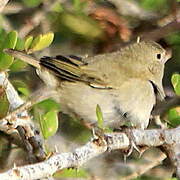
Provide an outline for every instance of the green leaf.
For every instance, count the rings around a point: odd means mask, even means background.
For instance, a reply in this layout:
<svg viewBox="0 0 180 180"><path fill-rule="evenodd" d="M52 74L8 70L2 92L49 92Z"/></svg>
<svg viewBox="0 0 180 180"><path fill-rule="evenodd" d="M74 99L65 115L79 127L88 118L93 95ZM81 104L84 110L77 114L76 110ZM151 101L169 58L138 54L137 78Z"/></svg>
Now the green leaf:
<svg viewBox="0 0 180 180"><path fill-rule="evenodd" d="M180 95L180 74L173 74L171 78L171 81L175 91L177 95Z"/></svg>
<svg viewBox="0 0 180 180"><path fill-rule="evenodd" d="M60 178L88 178L89 176L88 174L85 170L81 169L76 170L78 169L64 169L63 171L59 171L53 175L55 176L53 177Z"/></svg>
<svg viewBox="0 0 180 180"><path fill-rule="evenodd" d="M40 125L42 133L45 139L47 139L51 136L53 136L56 132L58 128L58 118L57 111L52 110L52 111L47 112L46 114L41 116L40 121Z"/></svg>
<svg viewBox="0 0 180 180"><path fill-rule="evenodd" d="M24 47L25 51L28 51L29 47L30 47L33 40L33 36L28 36L25 41L25 43Z"/></svg>
<svg viewBox="0 0 180 180"><path fill-rule="evenodd" d="M18 90L20 92L24 95L27 96L30 94L29 90L27 88L19 87Z"/></svg>
<svg viewBox="0 0 180 180"><path fill-rule="evenodd" d="M25 69L25 68L27 65L28 64L23 61L18 59L15 59L13 63L10 67L9 69L13 72L18 72L23 69Z"/></svg>
<svg viewBox="0 0 180 180"><path fill-rule="evenodd" d="M47 99L39 103L34 106L34 117L35 115L37 119L39 119L39 121L42 133L44 138L46 139L51 136L55 134L57 130L58 126L58 115L57 115L60 108L59 109L59 104L55 102L55 101L51 99ZM41 114L40 117L41 118L39 118L39 114Z"/></svg>
<svg viewBox="0 0 180 180"><path fill-rule="evenodd" d="M52 11L57 12L62 12L64 10L63 7L60 2L58 2L54 3L54 6L52 7Z"/></svg>
<svg viewBox="0 0 180 180"><path fill-rule="evenodd" d="M157 11L161 10L161 14L162 13L166 12L169 7L168 6L167 0L140 0L140 5L144 8L148 10Z"/></svg>
<svg viewBox="0 0 180 180"><path fill-rule="evenodd" d="M24 40L18 37L17 40L15 48L17 50L24 50L24 44L25 44Z"/></svg>
<svg viewBox="0 0 180 180"><path fill-rule="evenodd" d="M52 42L54 38L54 34L51 32L50 32L46 34L41 35L43 34L41 34L38 36L33 40L29 50L28 51L28 52L32 52L41 50L49 46Z"/></svg>
<svg viewBox="0 0 180 180"><path fill-rule="evenodd" d="M97 121L98 123L98 127L103 129L104 128L104 124L103 115L100 107L97 103L96 110Z"/></svg>
<svg viewBox="0 0 180 180"><path fill-rule="evenodd" d="M168 44L175 45L180 45L180 32L173 32L175 33L170 33L166 38L166 39L168 42Z"/></svg>
<svg viewBox="0 0 180 180"><path fill-rule="evenodd" d="M81 1L79 0L73 0L73 5L76 10L79 11L81 6Z"/></svg>
<svg viewBox="0 0 180 180"><path fill-rule="evenodd" d="M78 13L81 12L82 12L82 11L85 7L87 4L87 3L85 0L84 2L80 0L73 0L73 4L74 8Z"/></svg>
<svg viewBox="0 0 180 180"><path fill-rule="evenodd" d="M0 50L2 50L2 48L3 42L7 34L5 30L4 29L0 29Z"/></svg>
<svg viewBox="0 0 180 180"><path fill-rule="evenodd" d="M102 30L98 24L91 18L83 14L76 14L65 12L60 14L60 21L62 24L63 25L71 31L73 31L72 32L85 37L89 39L93 39L102 38L103 36L104 35Z"/></svg>
<svg viewBox="0 0 180 180"><path fill-rule="evenodd" d="M18 80L13 80L15 81L12 81L13 86L17 89L19 93L20 93L26 97L29 96L30 92L26 83L22 81Z"/></svg>
<svg viewBox="0 0 180 180"><path fill-rule="evenodd" d="M8 112L9 108L9 102L7 98L7 96L3 88L0 87L0 119L6 116Z"/></svg>
<svg viewBox="0 0 180 180"><path fill-rule="evenodd" d="M2 45L3 48L1 49L10 48L15 48L17 41L17 35L18 35L16 31L13 31L9 32L6 36L6 37L3 42L3 47Z"/></svg>
<svg viewBox="0 0 180 180"><path fill-rule="evenodd" d="M60 105L58 103L51 99L47 99L41 102L36 105L37 107L45 110L45 112L51 111L52 110L56 110L57 112L60 108Z"/></svg>
<svg viewBox="0 0 180 180"><path fill-rule="evenodd" d="M99 128L103 130L103 132L109 133L114 131L110 128L105 126L104 125L104 121L102 112L100 107L97 103L96 110L97 124Z"/></svg>
<svg viewBox="0 0 180 180"><path fill-rule="evenodd" d="M173 127L175 127L179 125L180 125L180 107L175 108L171 109L170 109L168 113L168 119L170 123Z"/></svg>
<svg viewBox="0 0 180 180"><path fill-rule="evenodd" d="M41 5L39 4L43 1L41 0L22 0L24 4L28 7L32 7L30 8L35 7L37 7L39 5Z"/></svg>
<svg viewBox="0 0 180 180"><path fill-rule="evenodd" d="M12 64L9 68L12 72L18 72L23 69L27 66L27 63L19 59L15 58ZM19 38L18 37L15 49L20 50L24 50L25 43L24 40L23 40Z"/></svg>
<svg viewBox="0 0 180 180"><path fill-rule="evenodd" d="M4 70L9 68L9 67L13 62L14 57L13 59L13 57L1 51L6 48L12 48L14 49L16 45L17 41L17 32L15 31L11 31L13 32L9 32L5 38L3 42L0 54L0 70Z"/></svg>
<svg viewBox="0 0 180 180"><path fill-rule="evenodd" d="M42 34L38 35L38 36L34 38L28 51L29 52L31 53L33 50L33 48L36 48L40 42L42 38Z"/></svg>

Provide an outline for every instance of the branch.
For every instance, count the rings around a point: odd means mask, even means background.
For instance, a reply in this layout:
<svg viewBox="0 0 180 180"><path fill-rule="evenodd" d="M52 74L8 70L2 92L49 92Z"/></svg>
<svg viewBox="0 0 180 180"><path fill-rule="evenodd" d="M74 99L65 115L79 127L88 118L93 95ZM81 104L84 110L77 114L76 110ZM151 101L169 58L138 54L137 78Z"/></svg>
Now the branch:
<svg viewBox="0 0 180 180"><path fill-rule="evenodd" d="M0 130L8 134L12 134L14 132L18 132L22 140L24 147L24 149L28 152L29 162L33 162L41 160L45 157L45 153L42 147L42 143L40 142L40 138L37 136L40 136L35 133L36 132L31 121L31 119L26 110L24 108L24 111L16 111L11 113L4 118L0 120ZM19 96L18 94L12 85L9 81L5 72L0 72L0 86L5 90L8 100L10 104L10 110L12 111L17 108L22 106L24 102ZM34 154L35 151L39 153Z"/></svg>
<svg viewBox="0 0 180 180"><path fill-rule="evenodd" d="M31 8L26 8L23 4L19 2L20 3L16 2L12 2L14 3L10 3L7 5L6 6L3 11L2 13L5 14L9 14L7 15L11 14L15 14L19 13L23 11L23 12L27 11L26 12Z"/></svg>
<svg viewBox="0 0 180 180"><path fill-rule="evenodd" d="M178 20L175 20L164 26L156 29L149 32L146 32L138 36L142 37L141 38L141 39L146 40L152 40L157 41L162 38L173 32L175 32L179 31L180 27L180 19L176 19Z"/></svg>
<svg viewBox="0 0 180 180"><path fill-rule="evenodd" d="M175 96L167 100L165 100L161 102L156 105L155 105L154 109L152 113L153 116L162 115L166 112L171 108L175 107L180 106L180 96Z"/></svg>
<svg viewBox="0 0 180 180"><path fill-rule="evenodd" d="M130 140L127 134L123 133L108 133L101 137L93 139L85 145L81 147L76 149L72 152L57 154L54 155L47 160L43 162L19 167L15 167L5 172L0 174L0 180L7 180L9 179L14 180L38 179L51 176L57 171L66 168L76 167L76 168L80 166L89 160L107 151L110 151L118 149L127 149L130 145ZM131 135L136 145L147 146L151 147L152 146L159 146L165 144L167 145L178 144L180 143L180 126L179 128L163 130L161 129L143 130L133 129Z"/></svg>
<svg viewBox="0 0 180 180"><path fill-rule="evenodd" d="M119 13L126 16L130 16L137 17L141 19L152 19L157 17L157 14L155 13L153 13L149 11L147 11L140 7L138 3L135 1L125 0L127 1L121 0L110 0L108 1L112 3L116 6Z"/></svg>
<svg viewBox="0 0 180 180"><path fill-rule="evenodd" d="M152 163L149 163L142 167L137 171L133 173L132 174L127 176L123 178L120 179L123 180L130 180L134 179L150 170L151 169L158 165L164 160L168 157L163 153L158 157L157 157L150 162Z"/></svg>
<svg viewBox="0 0 180 180"><path fill-rule="evenodd" d="M21 28L20 26L19 33L19 37L23 38L27 35L36 27L40 24L43 19L45 20L45 13L42 11L38 11L34 14L33 15L30 19L29 19L27 23L23 24Z"/></svg>
<svg viewBox="0 0 180 180"><path fill-rule="evenodd" d="M54 7L54 4L58 1L52 2L54 1L46 1L48 2L43 2L43 5L39 11L39 9L26 21L28 22L24 24L20 27L19 32L19 37L21 37L21 38L26 36L36 27L43 23L46 25L46 30L44 31L48 32L50 29L49 30L49 26L50 28L49 23L46 17L47 12L51 11L52 7Z"/></svg>
<svg viewBox="0 0 180 180"><path fill-rule="evenodd" d="M166 153L173 164L175 168L175 173L174 173L177 178L180 179L180 143L175 143L171 145L167 144L163 145L162 148Z"/></svg>
<svg viewBox="0 0 180 180"><path fill-rule="evenodd" d="M10 0L1 0L0 3L0 12L2 12L2 11L8 2Z"/></svg>

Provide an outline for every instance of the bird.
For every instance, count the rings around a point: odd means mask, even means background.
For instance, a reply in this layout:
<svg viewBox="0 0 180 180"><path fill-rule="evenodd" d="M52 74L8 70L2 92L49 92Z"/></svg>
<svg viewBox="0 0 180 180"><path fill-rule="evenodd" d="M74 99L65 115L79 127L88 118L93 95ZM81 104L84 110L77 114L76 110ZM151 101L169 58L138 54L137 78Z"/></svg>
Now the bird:
<svg viewBox="0 0 180 180"><path fill-rule="evenodd" d="M145 129L148 127L152 110L158 99L163 100L165 96L162 83L164 72L164 66L166 62L172 55L160 45L153 41L141 41L129 45L114 52L87 57L82 58L74 55L58 55L54 57L45 56L40 59L35 58L25 53L25 52L12 49L6 49L5 52L14 57L23 60L37 68L37 73L47 86L50 89L54 89L57 93L55 100L60 103L62 112L70 115L93 125L97 125L96 106L99 105L103 114L104 125L113 128L117 128L126 125L140 129Z"/></svg>

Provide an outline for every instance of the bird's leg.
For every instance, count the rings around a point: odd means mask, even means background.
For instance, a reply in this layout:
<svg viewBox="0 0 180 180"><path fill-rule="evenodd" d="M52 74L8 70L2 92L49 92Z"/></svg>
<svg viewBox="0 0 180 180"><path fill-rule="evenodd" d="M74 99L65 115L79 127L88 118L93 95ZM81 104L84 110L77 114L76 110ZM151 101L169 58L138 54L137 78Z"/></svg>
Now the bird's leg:
<svg viewBox="0 0 180 180"><path fill-rule="evenodd" d="M128 137L130 141L130 147L129 147L127 155L126 154L127 157L131 155L134 149L141 154L141 149L140 151L139 147L137 147L135 143L134 136L132 134L132 129L134 128L130 127L128 128L127 129L126 127L125 132Z"/></svg>
<svg viewBox="0 0 180 180"><path fill-rule="evenodd" d="M134 148L139 154L139 157L143 156L141 155L150 147L145 146L141 147L136 145L134 137L132 133L132 129L133 129L131 126L130 128L126 128L125 131L125 132L128 137L130 141L130 147L128 151L129 151L126 156L126 157L130 156L133 151Z"/></svg>
<svg viewBox="0 0 180 180"><path fill-rule="evenodd" d="M126 158L126 157L130 156L132 153L134 149L138 152L140 153L140 156L142 154L140 148L136 146L134 138L132 134L132 129L133 129L132 127L122 126L120 128L116 129L113 130L116 132L118 131L126 133L127 137L128 136L130 143L129 149L125 151L125 160Z"/></svg>

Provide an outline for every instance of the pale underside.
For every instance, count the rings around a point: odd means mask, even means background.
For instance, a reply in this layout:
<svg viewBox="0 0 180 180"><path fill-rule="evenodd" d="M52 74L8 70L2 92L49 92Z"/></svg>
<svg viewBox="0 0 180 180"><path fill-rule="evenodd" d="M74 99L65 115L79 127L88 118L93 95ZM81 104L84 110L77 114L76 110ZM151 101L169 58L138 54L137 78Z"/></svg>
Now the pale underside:
<svg viewBox="0 0 180 180"><path fill-rule="evenodd" d="M125 82L120 88L115 90L113 89L96 89L86 85L86 84L80 82L72 83L65 81L61 83L61 87L59 90L59 102L61 103L61 107L62 111L73 116L81 118L85 121L92 123L96 123L97 119L96 114L96 108L97 104L99 104L103 113L104 121L105 125L118 128L120 126L129 122L132 126L143 129L147 127L149 123L149 119L151 111L155 102L155 97L153 88L150 82L146 81L142 81L138 79L132 79Z"/></svg>

